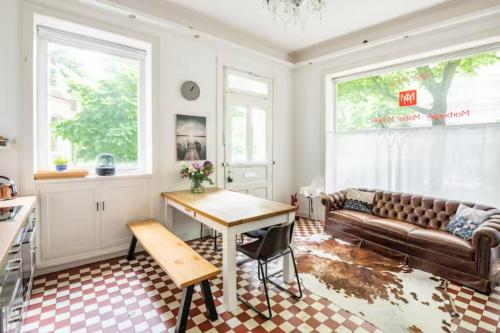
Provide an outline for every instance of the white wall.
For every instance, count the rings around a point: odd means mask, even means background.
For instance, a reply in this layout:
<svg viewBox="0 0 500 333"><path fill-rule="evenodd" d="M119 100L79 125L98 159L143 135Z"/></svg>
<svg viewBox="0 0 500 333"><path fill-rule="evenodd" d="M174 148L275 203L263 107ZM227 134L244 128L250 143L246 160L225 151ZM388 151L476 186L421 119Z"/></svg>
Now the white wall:
<svg viewBox="0 0 500 333"><path fill-rule="evenodd" d="M494 41L500 41L500 15L496 15L437 30L430 33L415 36L385 45L374 47L367 46L362 51L338 56L327 61L315 63L294 69L292 76L293 87L292 92L292 98L294 125L294 132L298 134L294 143L295 147L295 161L294 188L308 184L314 177L324 176L325 106L325 78L327 74L363 71L396 63L408 61L413 58L434 55L471 47L478 42L487 43Z"/></svg>
<svg viewBox="0 0 500 333"><path fill-rule="evenodd" d="M0 50L0 136L11 138L17 138L20 127L18 123L19 107L19 50L18 21L19 17L18 4L18 0L2 0L0 3L0 39L1 43ZM12 150L0 150L0 175L10 177L19 182L18 161L18 146L13 146Z"/></svg>
<svg viewBox="0 0 500 333"><path fill-rule="evenodd" d="M206 37L196 38L190 33L179 31L166 24L129 19L127 15L121 15L60 0L1 0L0 5L0 33L2 44L0 55L0 135L15 136L20 144L12 151L0 151L0 173L13 177L20 183L19 187L24 195L36 193L36 187L33 181L33 148L32 51L32 28L33 12L78 23L139 39L143 38L153 43L153 132L154 171L153 180L153 198L157 198L154 205L156 218L161 218L161 192L188 188L189 184L179 178L179 164L176 160L175 147L175 114L207 116L208 159L214 161L222 172L218 135L222 130L216 121L217 113L223 106L221 89L223 66L229 66L273 78L275 82L274 136L275 170L275 199L287 202L292 189L293 161L291 129L292 125L290 101L291 81L291 67L248 50ZM197 81L201 88L201 96L197 101L188 102L180 94L180 85L187 80ZM27 62L18 62L26 56Z"/></svg>

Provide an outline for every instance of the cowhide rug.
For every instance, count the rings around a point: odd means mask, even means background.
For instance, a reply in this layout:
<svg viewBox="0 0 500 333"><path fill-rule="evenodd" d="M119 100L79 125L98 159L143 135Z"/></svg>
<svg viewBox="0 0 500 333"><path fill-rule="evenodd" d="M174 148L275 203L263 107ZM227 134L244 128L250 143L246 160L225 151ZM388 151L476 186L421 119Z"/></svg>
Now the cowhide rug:
<svg viewBox="0 0 500 333"><path fill-rule="evenodd" d="M452 300L447 294L445 281L429 273L410 268L397 261L325 235L316 235L307 240L296 243L297 266L304 288L311 292L328 299L339 307L363 318L386 333L409 332L452 332L452 321L455 315Z"/></svg>

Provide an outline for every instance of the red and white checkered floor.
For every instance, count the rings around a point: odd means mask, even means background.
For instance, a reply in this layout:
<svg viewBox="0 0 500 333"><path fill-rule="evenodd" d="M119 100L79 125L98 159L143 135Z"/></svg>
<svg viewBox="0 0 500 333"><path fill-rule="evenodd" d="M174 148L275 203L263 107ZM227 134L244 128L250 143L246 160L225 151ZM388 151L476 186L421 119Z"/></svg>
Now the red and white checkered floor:
<svg viewBox="0 0 500 333"><path fill-rule="evenodd" d="M129 262L123 257L96 263L36 278L32 296L22 332L173 332L181 294L170 279L149 256L140 253L134 261ZM220 317L216 322L206 320L204 303L199 292L194 295L188 325L188 332L379 332L377 328L360 318L345 311L329 301L305 290L302 300L296 300L274 287L270 289L271 303L274 316L271 320L265 321L242 303L234 313L222 312L222 275L210 283ZM456 332L500 332L500 288L496 289L489 297L466 288L451 284L449 290L455 298L457 309L462 314ZM250 262L239 267L238 274L238 293L260 307L264 306L265 296L257 277L256 263ZM222 258L221 251L214 252L212 239L191 242L192 247L215 265L220 266ZM315 232L312 221L301 220L296 229L296 241Z"/></svg>

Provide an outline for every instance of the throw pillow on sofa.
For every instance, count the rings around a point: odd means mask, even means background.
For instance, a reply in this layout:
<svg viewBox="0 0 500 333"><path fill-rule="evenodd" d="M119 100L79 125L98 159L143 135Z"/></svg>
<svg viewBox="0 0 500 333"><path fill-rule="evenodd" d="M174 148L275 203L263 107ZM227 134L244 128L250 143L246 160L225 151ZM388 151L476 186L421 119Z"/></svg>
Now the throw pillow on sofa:
<svg viewBox="0 0 500 333"><path fill-rule="evenodd" d="M455 215L451 217L450 221L447 226L446 231L466 240L471 240L473 232L491 215L486 211L480 210L468 207L462 204L460 204Z"/></svg>
<svg viewBox="0 0 500 333"><path fill-rule="evenodd" d="M348 189L346 195L346 200L344 204L343 209L362 212L365 213L372 214L373 204L375 193L373 192L368 192L355 189Z"/></svg>

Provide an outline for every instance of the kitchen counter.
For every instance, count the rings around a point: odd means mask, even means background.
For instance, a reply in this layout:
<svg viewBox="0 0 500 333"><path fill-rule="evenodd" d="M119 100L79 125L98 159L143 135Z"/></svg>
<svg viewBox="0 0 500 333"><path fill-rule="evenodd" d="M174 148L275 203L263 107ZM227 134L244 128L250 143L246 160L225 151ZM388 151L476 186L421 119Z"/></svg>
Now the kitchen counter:
<svg viewBox="0 0 500 333"><path fill-rule="evenodd" d="M28 196L26 197L19 197L12 200L0 201L0 208L21 205L23 206L19 212L15 217L15 222L0 222L0 263L6 258L11 246L15 239L23 223L36 203L36 196Z"/></svg>

